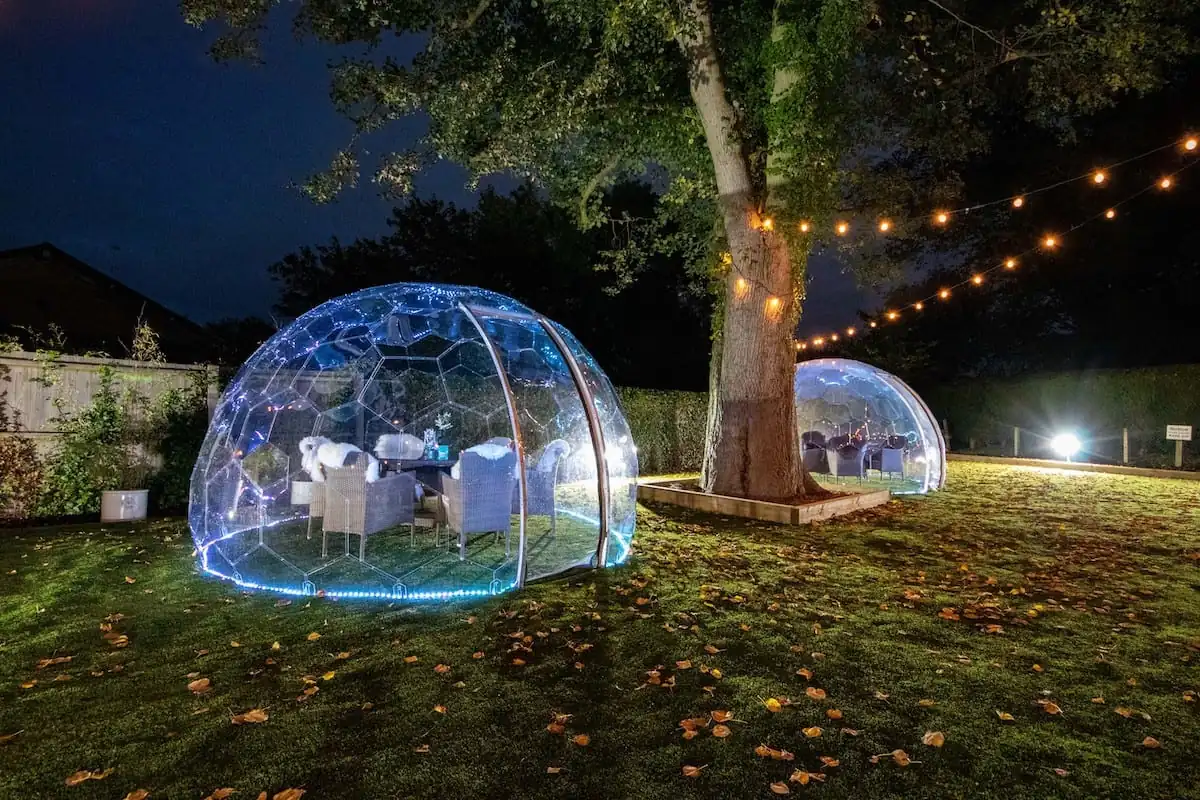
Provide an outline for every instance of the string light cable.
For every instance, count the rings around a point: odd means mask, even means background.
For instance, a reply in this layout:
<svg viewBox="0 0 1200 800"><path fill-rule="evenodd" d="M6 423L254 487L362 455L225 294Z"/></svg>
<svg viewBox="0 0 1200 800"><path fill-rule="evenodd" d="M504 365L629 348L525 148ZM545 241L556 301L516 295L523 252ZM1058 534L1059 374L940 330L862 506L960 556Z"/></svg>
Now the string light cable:
<svg viewBox="0 0 1200 800"><path fill-rule="evenodd" d="M1116 203L1075 223L1062 233L1049 233L1040 238L1036 244L1023 251L1007 257L957 282L939 288L936 292L902 306L885 310L876 316L866 320L866 331L874 330L903 321L908 312L920 312L935 301L946 301L953 297L956 291L968 286L980 286L987 282L990 275L997 272L1012 272L1030 255L1055 251L1067 236L1082 228L1099 220L1114 220L1119 209L1155 189L1166 191L1174 188L1180 175L1197 165L1200 161L1193 160L1173 172L1166 174ZM1181 147L1186 154L1200 154L1197 138L1190 136L1181 141L1176 139L1169 143L1099 170L1093 169L1086 173L1026 192L957 209L935 212L933 224L943 225L953 216L1005 203L1012 203L1049 190L1086 179L1096 186L1105 185L1113 168L1127 165L1167 149ZM839 341L835 333L820 333L796 342L796 350L803 351L810 347L823 348L827 343ZM845 332L848 338L853 338L858 330L849 327Z"/></svg>

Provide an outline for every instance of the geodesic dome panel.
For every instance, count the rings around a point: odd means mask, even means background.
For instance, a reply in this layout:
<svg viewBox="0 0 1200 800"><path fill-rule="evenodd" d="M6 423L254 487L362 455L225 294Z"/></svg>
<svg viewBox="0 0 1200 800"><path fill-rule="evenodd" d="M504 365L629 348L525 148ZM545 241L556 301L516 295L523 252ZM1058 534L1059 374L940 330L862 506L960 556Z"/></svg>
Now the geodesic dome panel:
<svg viewBox="0 0 1200 800"><path fill-rule="evenodd" d="M419 600L485 596L577 568L613 565L627 559L635 527L637 452L611 383L571 332L511 299L479 288L397 283L334 299L310 311L265 342L230 383L214 413L192 476L189 521L202 570L247 588L332 596Z"/></svg>
<svg viewBox="0 0 1200 800"><path fill-rule="evenodd" d="M860 448L868 471L879 470L879 478L889 480L893 493L923 493L941 488L945 482L945 443L936 420L926 404L904 381L892 374L864 363L848 359L824 358L797 363L794 381L796 418L803 447L829 450L826 458L807 458L807 463L826 468L834 459L832 450L847 445ZM889 450L887 463L883 459L883 449Z"/></svg>

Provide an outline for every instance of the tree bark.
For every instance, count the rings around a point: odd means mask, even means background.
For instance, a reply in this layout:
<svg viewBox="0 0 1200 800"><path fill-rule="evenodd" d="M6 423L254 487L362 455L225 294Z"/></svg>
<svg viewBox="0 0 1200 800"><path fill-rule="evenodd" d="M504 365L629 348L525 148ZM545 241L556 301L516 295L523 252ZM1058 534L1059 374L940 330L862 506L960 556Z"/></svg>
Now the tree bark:
<svg viewBox="0 0 1200 800"><path fill-rule="evenodd" d="M685 22L678 38L689 67L691 95L700 116L714 168L722 218L730 248L731 264L724 283L723 321L714 348L709 420L702 488L715 493L769 500L788 500L805 495L805 483L800 461L793 398L794 350L792 334L798 314L787 242L763 223L760 191L753 185L749 162L737 134L736 115L729 101L713 38L709 0L689 0L684 7Z"/></svg>

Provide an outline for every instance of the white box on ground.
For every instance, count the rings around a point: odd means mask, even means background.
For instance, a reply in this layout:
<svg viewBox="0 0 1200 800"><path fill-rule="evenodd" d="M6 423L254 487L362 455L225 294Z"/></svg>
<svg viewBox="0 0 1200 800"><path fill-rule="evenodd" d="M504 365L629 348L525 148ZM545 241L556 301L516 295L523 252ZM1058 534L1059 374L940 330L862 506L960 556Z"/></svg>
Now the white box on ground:
<svg viewBox="0 0 1200 800"><path fill-rule="evenodd" d="M1192 441L1192 425L1167 425L1166 439L1169 441Z"/></svg>

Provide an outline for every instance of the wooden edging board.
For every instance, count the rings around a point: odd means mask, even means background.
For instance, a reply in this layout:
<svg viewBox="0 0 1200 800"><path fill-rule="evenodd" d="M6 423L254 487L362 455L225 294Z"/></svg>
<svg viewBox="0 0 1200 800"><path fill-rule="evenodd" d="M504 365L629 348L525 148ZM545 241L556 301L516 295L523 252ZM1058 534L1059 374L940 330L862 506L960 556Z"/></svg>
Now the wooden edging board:
<svg viewBox="0 0 1200 800"><path fill-rule="evenodd" d="M712 494L670 486L680 482L676 479L640 481L638 487L638 499L647 502L660 502L712 513L786 524L801 524L826 519L885 504L890 498L890 492L885 489L842 496L799 506L774 503Z"/></svg>
<svg viewBox="0 0 1200 800"><path fill-rule="evenodd" d="M1200 472L1166 469L1142 468L1117 465L1097 464L1082 462L1069 462L1053 460L989 456L951 453L947 455L948 460L1058 469L1086 472L1197 481L1200 481Z"/></svg>

